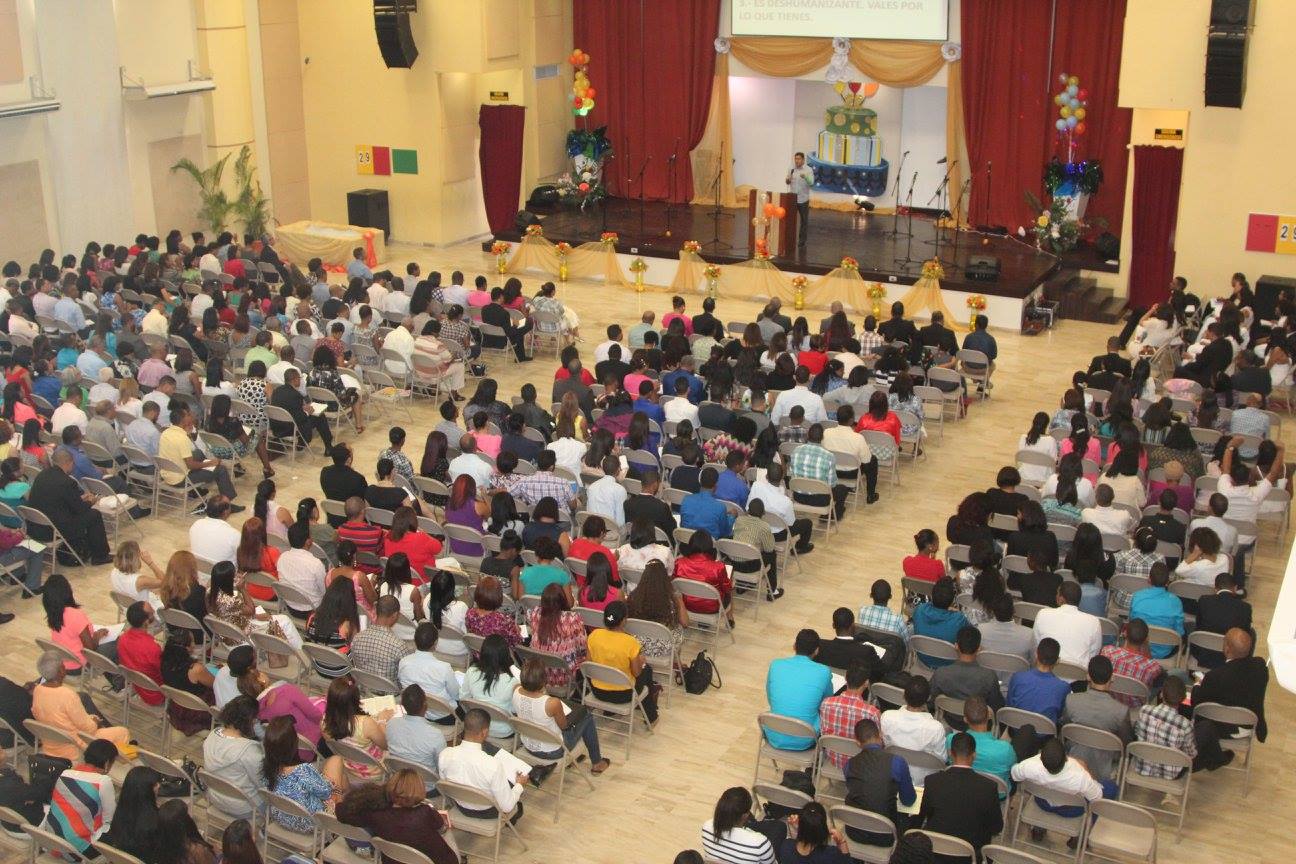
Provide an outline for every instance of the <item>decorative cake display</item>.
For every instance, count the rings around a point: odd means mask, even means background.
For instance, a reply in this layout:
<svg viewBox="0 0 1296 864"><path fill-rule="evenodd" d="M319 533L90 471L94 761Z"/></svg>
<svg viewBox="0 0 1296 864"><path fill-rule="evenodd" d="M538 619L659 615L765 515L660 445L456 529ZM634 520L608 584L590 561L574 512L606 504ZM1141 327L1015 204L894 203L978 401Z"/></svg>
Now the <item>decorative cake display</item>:
<svg viewBox="0 0 1296 864"><path fill-rule="evenodd" d="M817 150L807 160L815 175L814 189L870 197L884 194L887 187L888 163L883 159L882 140L877 134L877 113L863 105L865 100L877 93L877 83L863 85L859 82L839 82L835 85L843 104L828 107L825 111L825 126L819 133Z"/></svg>

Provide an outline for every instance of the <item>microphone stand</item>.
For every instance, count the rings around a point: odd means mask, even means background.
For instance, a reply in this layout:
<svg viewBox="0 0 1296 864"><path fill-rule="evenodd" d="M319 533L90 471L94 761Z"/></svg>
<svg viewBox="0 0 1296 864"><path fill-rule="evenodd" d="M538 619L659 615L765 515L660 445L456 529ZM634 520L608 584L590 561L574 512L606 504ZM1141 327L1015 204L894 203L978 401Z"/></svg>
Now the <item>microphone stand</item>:
<svg viewBox="0 0 1296 864"><path fill-rule="evenodd" d="M720 204L720 197L719 192L721 179L723 174L723 167L722 162L712 182L712 193L715 198L715 207L711 214L713 225L713 239L702 245L706 248L715 247L719 249L731 249L732 245L720 239L719 225L721 217L731 215L724 212Z"/></svg>
<svg viewBox="0 0 1296 864"><path fill-rule="evenodd" d="M961 211L962 202L970 187L971 179L969 176L963 183L957 198L954 202L954 206L952 211L955 221L955 239L952 253L951 266L957 266L961 234L963 234L957 214Z"/></svg>
<svg viewBox="0 0 1296 864"><path fill-rule="evenodd" d="M604 195L600 202L601 223L600 232L607 233L607 226L608 206L610 195L605 182L604 187ZM606 167L601 175L605 178L610 175ZM615 154L607 155L607 161L613 161L615 158Z"/></svg>
<svg viewBox="0 0 1296 864"><path fill-rule="evenodd" d="M983 204L983 225L990 226L990 204L992 173L992 162L987 159L986 168L986 186Z"/></svg>
<svg viewBox="0 0 1296 864"><path fill-rule="evenodd" d="M673 201L673 195L675 190L678 152L680 140L677 136L675 146L671 155L668 159L668 194L666 214L666 224L663 236L670 237L672 233Z"/></svg>
<svg viewBox="0 0 1296 864"><path fill-rule="evenodd" d="M904 167L909 151L904 151L901 161L897 170L895 187L896 205L893 211L893 225L891 235L893 242L897 239L899 233L898 228L898 214L900 202L900 188Z"/></svg>
<svg viewBox="0 0 1296 864"><path fill-rule="evenodd" d="M645 191L643 179L646 169L651 160L651 155L647 155L639 171L636 180L639 187L639 237L642 238L644 233L645 201Z"/></svg>
<svg viewBox="0 0 1296 864"><path fill-rule="evenodd" d="M935 247L933 257L939 260L942 246L942 230L938 220L948 213L948 195L949 181L953 169L959 163L955 159L947 167L946 173L928 205L939 199L940 203L938 215L934 223L935 236L933 241L925 241Z"/></svg>
<svg viewBox="0 0 1296 864"><path fill-rule="evenodd" d="M907 195L906 205L907 211L907 224L906 228L907 242L906 255L902 258L895 258L895 263L907 268L910 263L917 261L911 257L913 238L912 226L913 214L913 209L912 205L913 197L913 192L918 172L916 170L912 176Z"/></svg>

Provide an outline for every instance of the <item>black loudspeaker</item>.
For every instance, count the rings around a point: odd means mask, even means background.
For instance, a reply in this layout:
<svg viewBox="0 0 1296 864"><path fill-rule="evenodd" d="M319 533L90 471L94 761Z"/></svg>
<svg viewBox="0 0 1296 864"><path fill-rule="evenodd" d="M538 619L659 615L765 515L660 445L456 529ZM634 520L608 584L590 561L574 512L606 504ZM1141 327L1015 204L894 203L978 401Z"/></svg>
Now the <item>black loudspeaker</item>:
<svg viewBox="0 0 1296 864"><path fill-rule="evenodd" d="M528 207L543 207L556 205L559 201L559 195L557 187L552 184L542 184L534 188L528 200Z"/></svg>
<svg viewBox="0 0 1296 864"><path fill-rule="evenodd" d="M1096 252L1105 260L1111 260L1118 259L1120 254L1120 241L1118 237L1110 232L1104 232L1095 239L1093 244Z"/></svg>
<svg viewBox="0 0 1296 864"><path fill-rule="evenodd" d="M1000 273L1000 259L994 256L978 255L970 255L964 276L969 280L991 282L998 280Z"/></svg>
<svg viewBox="0 0 1296 864"><path fill-rule="evenodd" d="M410 26L410 13L416 11L417 4L411 0L374 0L374 19L378 46L385 64L389 68L411 68L418 56L418 52Z"/></svg>
<svg viewBox="0 0 1296 864"><path fill-rule="evenodd" d="M1288 277L1261 275L1257 281L1255 287L1255 294L1254 311L1257 320L1272 320L1278 317L1276 313L1277 301L1281 292L1285 290L1296 294L1296 279Z"/></svg>
<svg viewBox="0 0 1296 864"><path fill-rule="evenodd" d="M1240 29L1249 26L1255 14L1255 0L1212 0L1210 24L1212 29Z"/></svg>
<svg viewBox="0 0 1296 864"><path fill-rule="evenodd" d="M515 217L515 224L519 232L525 232L526 228L533 224L538 225L541 221L536 215L526 210L519 210Z"/></svg>
<svg viewBox="0 0 1296 864"><path fill-rule="evenodd" d="M348 224L356 226L377 228L384 231L388 242L391 238L388 194L386 190L378 189L359 189L347 193Z"/></svg>
<svg viewBox="0 0 1296 864"><path fill-rule="evenodd" d="M1241 108L1244 99L1248 35L1244 31L1213 31L1209 34L1205 76L1205 106Z"/></svg>

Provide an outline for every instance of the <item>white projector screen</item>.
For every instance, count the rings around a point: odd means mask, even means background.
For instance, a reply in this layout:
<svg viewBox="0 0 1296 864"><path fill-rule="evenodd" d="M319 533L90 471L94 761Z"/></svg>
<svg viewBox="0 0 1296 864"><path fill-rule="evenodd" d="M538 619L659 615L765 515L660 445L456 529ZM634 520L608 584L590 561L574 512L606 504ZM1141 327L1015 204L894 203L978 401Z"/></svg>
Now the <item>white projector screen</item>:
<svg viewBox="0 0 1296 864"><path fill-rule="evenodd" d="M731 32L740 36L792 36L944 41L948 35L948 0L731 0Z"/></svg>

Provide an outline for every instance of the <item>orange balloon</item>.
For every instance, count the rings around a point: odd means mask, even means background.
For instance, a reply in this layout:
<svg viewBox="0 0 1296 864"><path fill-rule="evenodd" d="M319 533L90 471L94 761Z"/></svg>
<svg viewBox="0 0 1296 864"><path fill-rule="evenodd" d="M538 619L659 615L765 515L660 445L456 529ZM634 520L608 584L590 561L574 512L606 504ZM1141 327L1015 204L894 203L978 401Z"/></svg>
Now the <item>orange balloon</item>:
<svg viewBox="0 0 1296 864"><path fill-rule="evenodd" d="M775 208L775 213L778 218L782 219L786 217L786 211L785 207L779 206Z"/></svg>
<svg viewBox="0 0 1296 864"><path fill-rule="evenodd" d="M586 98L594 99L596 95L596 91L595 88L589 87L585 92Z"/></svg>
<svg viewBox="0 0 1296 864"><path fill-rule="evenodd" d="M766 217L773 216L776 212L776 206L771 203L766 203L763 208L763 211Z"/></svg>
<svg viewBox="0 0 1296 864"><path fill-rule="evenodd" d="M871 98L878 92L880 85L874 82L864 84L863 90L865 98Z"/></svg>

